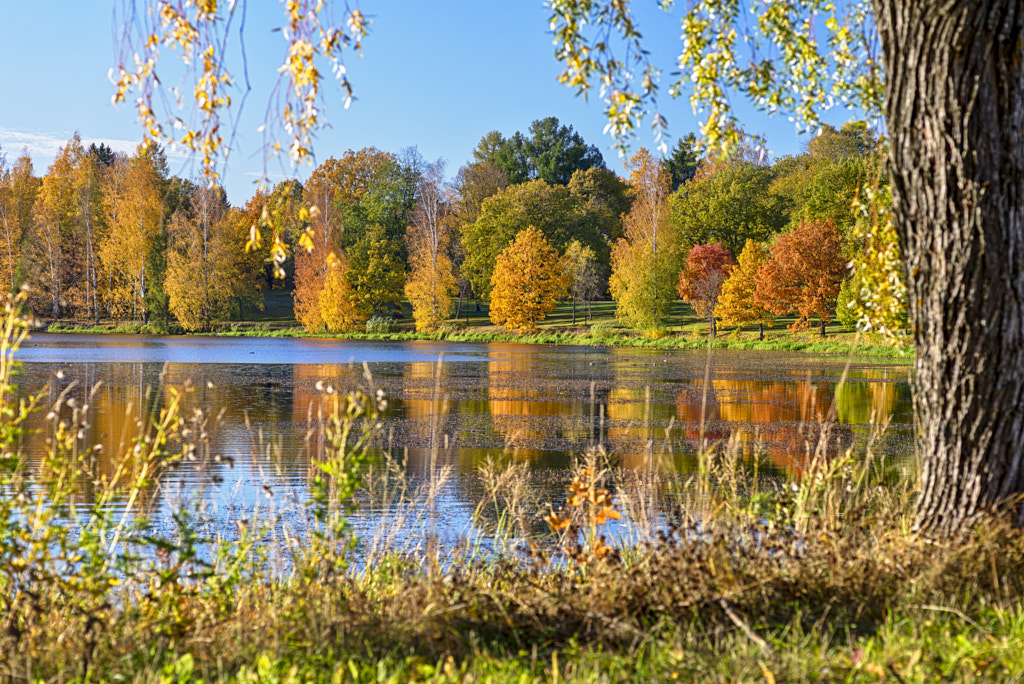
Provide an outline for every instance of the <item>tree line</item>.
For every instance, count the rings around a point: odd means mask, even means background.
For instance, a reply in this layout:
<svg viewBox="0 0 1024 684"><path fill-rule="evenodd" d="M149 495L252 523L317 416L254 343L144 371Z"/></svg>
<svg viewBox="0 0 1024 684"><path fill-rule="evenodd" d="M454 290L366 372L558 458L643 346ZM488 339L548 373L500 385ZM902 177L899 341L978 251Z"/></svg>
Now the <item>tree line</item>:
<svg viewBox="0 0 1024 684"><path fill-rule="evenodd" d="M836 315L845 323L892 333L904 325L897 250L889 221L876 141L863 123L825 129L801 154L766 163L750 148L727 159L701 158L694 135L685 137L662 159L641 148L627 161L623 178L608 169L597 149L552 116L510 136L493 131L483 136L471 159L448 180L444 161L428 162L413 148L395 154L368 147L321 162L304 184L294 180L255 193L242 207L232 207L220 186L170 176L162 149L147 143L128 156L72 138L40 179L26 153L0 168L0 269L11 290L27 283L35 314L58 320L130 319L157 324L175 320L188 331L203 330L262 305L262 292L273 287L291 290L296 319L306 330L339 332L359 329L372 316L396 316L407 299L418 330L435 330L472 300L489 300L491 320L512 330L530 330L560 301L571 300L585 320L590 302L611 295L622 323L644 331L666 326L671 303L680 296L712 325L772 325L775 316L797 312L797 327L806 327L815 316L822 327Z"/></svg>
<svg viewBox="0 0 1024 684"><path fill-rule="evenodd" d="M57 155L44 176L36 177L31 158L25 152L10 164L0 156L0 276L10 291L27 285L30 305L37 316L97 322L103 318L165 324L173 316L188 330L205 329L240 312L246 306L262 306L263 264L257 255L246 255L239 247L247 234L254 203L240 209L229 206L223 189L169 175L165 155L157 145L143 144L131 155L115 152L105 145L84 147L76 133Z"/></svg>

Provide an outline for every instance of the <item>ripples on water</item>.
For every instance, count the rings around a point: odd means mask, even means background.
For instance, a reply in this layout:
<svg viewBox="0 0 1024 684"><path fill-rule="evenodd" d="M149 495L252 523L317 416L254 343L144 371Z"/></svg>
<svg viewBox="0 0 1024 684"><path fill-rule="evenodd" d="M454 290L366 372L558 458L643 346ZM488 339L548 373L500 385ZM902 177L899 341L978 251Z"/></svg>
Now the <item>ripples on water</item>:
<svg viewBox="0 0 1024 684"><path fill-rule="evenodd" d="M202 501L204 516L226 530L239 518L302 508L307 492L311 414L321 400L318 381L344 392L365 384L363 363L390 399L384 422L389 452L406 464L410 492L447 467L449 475L438 495L436 517L429 530L452 540L466 534L482 493L476 471L484 457L498 455L529 463L529 478L537 503L563 498L573 457L595 440L606 444L615 466L640 471L655 470L670 478L690 473L702 434L709 444L734 438L746 457L760 452L779 476L799 474L807 464L809 446L834 402L837 425L830 433L830 450L862 454L875 424L892 421L874 449L891 462L910 458L913 443L909 367L865 359L852 360L845 384L838 386L848 360L791 353L717 350L708 352L425 342L381 343L306 339L58 335L38 334L17 356L24 364L19 383L22 393L48 388L49 402L73 384L70 395L84 402L91 387L91 419L85 441L104 444L100 469L111 473L117 454L129 447L141 421L150 420L167 401L168 388L191 384L184 414L200 411L209 419L209 443L197 462L182 464L168 471L151 493L159 521L167 525L167 512L187 502ZM364 537L372 537L401 507L368 494L353 523ZM26 451L38 459L48 430L41 413L32 420L37 433L27 438ZM444 448L431 452L431 436Z"/></svg>

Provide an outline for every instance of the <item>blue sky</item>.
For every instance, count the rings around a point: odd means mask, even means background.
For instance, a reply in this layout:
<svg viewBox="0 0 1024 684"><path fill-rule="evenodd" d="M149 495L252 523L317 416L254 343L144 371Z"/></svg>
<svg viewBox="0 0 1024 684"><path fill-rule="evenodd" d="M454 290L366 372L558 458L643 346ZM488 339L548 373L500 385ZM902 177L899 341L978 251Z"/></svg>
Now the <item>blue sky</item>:
<svg viewBox="0 0 1024 684"><path fill-rule="evenodd" d="M601 102L593 97L589 103L556 82L560 67L555 61L547 11L539 0L504 0L363 0L359 7L373 20L361 60L348 53L345 62L358 99L345 111L342 94L331 84L324 117L333 127L320 132L314 145L318 160L370 145L392 152L414 145L427 160L445 158L450 176L471 158L472 149L486 132L496 129L507 135L526 130L533 120L554 115L601 149L610 168L621 172L621 162L605 134ZM31 3L4 0L0 5L0 144L10 161L27 145L41 175L57 150L76 129L87 143L101 140L120 150L132 150L143 135L130 105L113 108L108 71L115 63L117 46L112 2L57 0ZM282 6L274 0L250 0L246 37L252 87L223 179L231 202L241 204L251 195L262 168L261 135L257 132L284 48L280 35L270 30L281 23ZM679 21L658 11L651 0L640 21L647 45L665 70L671 69L678 50ZM804 143L786 117L768 118L738 107L748 131L766 134L772 156L800 151ZM665 98L661 109L669 119L671 141L698 127L688 101ZM272 179L307 176L312 169L271 163ZM189 177L197 171L194 163L182 157L171 157L171 172ZM653 147L654 139L645 128L637 144ZM839 122L849 117L840 112L828 119Z"/></svg>

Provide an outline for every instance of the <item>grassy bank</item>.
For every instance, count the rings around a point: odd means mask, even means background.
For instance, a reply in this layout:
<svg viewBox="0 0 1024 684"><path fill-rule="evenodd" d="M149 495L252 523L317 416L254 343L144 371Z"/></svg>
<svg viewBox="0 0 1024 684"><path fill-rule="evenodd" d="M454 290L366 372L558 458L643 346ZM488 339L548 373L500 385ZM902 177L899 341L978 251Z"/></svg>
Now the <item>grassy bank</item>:
<svg viewBox="0 0 1024 684"><path fill-rule="evenodd" d="M443 467L415 488L397 463L372 461L368 447L381 441L383 398L370 388L344 398L325 386L311 425L306 501L247 507L228 518L210 516L207 491L170 507L174 515L154 522L147 516L161 501L156 483L172 467L201 469L212 463L216 421L179 410L186 388L165 388L159 417L122 453L101 455L78 438L90 408L63 398L45 407L41 396L14 403L10 384L14 358L6 345L0 357L0 441L0 681L66 681L218 682L457 681L943 681L1006 680L1024 670L1024 535L996 513L959 540L937 543L912 534L913 466L887 463L870 452L827 457L828 424L812 429L806 453L815 455L801 481L768 478L758 458L726 443L698 453L698 471L684 483L647 471L620 470L598 444L581 456L561 498L538 502L523 488L528 466L505 454L480 469L480 502L463 542L441 546L433 533L444 487ZM374 510L397 504L417 523L358 540L345 522L360 501ZM32 459L20 452L18 435L35 410L47 411L48 452ZM8 316L7 340L19 340L18 318Z"/></svg>
<svg viewBox="0 0 1024 684"><path fill-rule="evenodd" d="M266 293L264 311L250 313L247 320L221 324L207 335L235 337L285 337L387 341L419 340L447 340L457 342L489 342L673 349L705 349L710 345L715 348L879 356L896 359L913 359L913 347L874 343L834 322L826 327L826 335L823 339L817 331L793 333L786 328L795 321L794 317L780 317L774 327L765 331L765 339L760 341L757 330L720 330L716 340L710 341L708 322L696 318L687 304L678 300L669 318L673 325L645 334L622 327L615 318L615 302L594 302L590 308L591 319L587 322L582 308L578 308L574 324L571 303L562 303L546 320L539 322L537 333L518 335L490 323L485 304L477 311L476 302L464 302L462 316L449 321L440 332L417 333L409 316L389 324L387 332L334 334L305 332L295 321L289 292L276 290ZM95 325L55 322L48 326L49 332L105 334L183 334L182 328L124 322Z"/></svg>

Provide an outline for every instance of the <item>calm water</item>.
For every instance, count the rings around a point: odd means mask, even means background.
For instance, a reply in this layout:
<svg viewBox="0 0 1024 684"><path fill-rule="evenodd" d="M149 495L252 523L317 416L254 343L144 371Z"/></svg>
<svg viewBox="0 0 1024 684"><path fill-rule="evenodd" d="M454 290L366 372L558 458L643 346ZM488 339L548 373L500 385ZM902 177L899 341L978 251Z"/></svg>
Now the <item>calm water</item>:
<svg viewBox="0 0 1024 684"><path fill-rule="evenodd" d="M846 358L745 351L653 351L628 349L418 342L386 343L282 339L37 334L21 350L23 393L47 388L51 403L64 393L90 405L91 420L82 440L103 445L100 469L112 472L117 455L129 447L140 423L155 415L174 387L192 385L184 404L188 415L200 409L207 418L209 439L202 467L187 463L168 472L154 489L153 498L168 507L199 494L220 513L302 501L306 490L310 412L321 400L318 382L346 391L365 384L363 363L390 401L384 423L391 453L402 459L414 477L426 478L431 468L451 465L452 473L438 502L442 527L462 527L480 498L475 471L486 456L507 453L530 464L536 482L563 490L564 470L588 443L602 441L620 466L682 473L693 466L693 454L702 435L711 442L733 439L744 454L763 453L780 474L798 474L807 464L808 445L834 401L839 426L831 433L829 449L863 451L875 422L892 421L886 433L874 443L876 452L894 460L908 458L912 447L912 410L907 366L862 359L851 362L846 382L837 390ZM35 455L42 454L48 427L41 412L26 448ZM433 424L446 447L432 461L429 450ZM380 506L364 508L364 525Z"/></svg>

